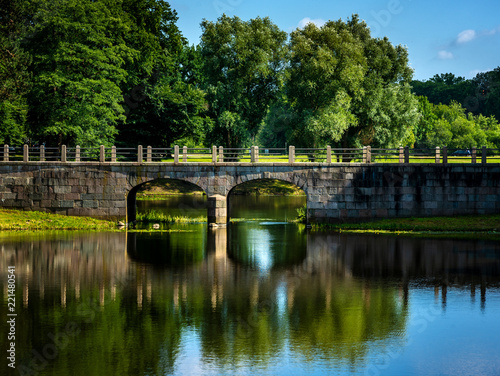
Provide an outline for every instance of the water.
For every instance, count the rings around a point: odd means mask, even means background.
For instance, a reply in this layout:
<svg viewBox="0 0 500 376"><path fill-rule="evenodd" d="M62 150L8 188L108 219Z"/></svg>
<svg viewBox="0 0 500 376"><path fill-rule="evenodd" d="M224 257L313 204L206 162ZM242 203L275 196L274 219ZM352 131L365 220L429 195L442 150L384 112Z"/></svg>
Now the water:
<svg viewBox="0 0 500 376"><path fill-rule="evenodd" d="M500 353L498 313L500 309L500 244L494 241L415 238L393 236L310 233L298 225L284 222L283 205L289 208L288 216L293 215L295 203L257 206L251 210L247 196L242 208L235 199L231 204L231 216L264 219L232 223L227 229L210 230L203 224L169 226L169 232L155 233L78 234L70 233L8 236L1 239L0 250L2 339L7 338L7 266L16 265L16 372L11 372L2 359L0 374L73 375L436 375L500 375ZM2 353L7 354L7 341L2 340Z"/></svg>

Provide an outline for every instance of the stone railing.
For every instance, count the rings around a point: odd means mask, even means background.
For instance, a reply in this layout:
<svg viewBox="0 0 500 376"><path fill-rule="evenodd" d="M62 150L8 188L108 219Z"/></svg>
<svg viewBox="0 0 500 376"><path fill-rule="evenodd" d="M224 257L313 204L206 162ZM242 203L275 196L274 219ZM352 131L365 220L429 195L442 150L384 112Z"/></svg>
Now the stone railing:
<svg viewBox="0 0 500 376"><path fill-rule="evenodd" d="M21 162L25 163L36 162L79 163L87 162L110 163L122 162L129 163L208 163L212 164L217 163L284 163L288 164L309 163L320 163L324 164L339 163L450 163L500 163L500 150L487 148L455 149L442 148L438 147L431 149L414 149L407 147L390 149L372 148L368 146L361 148L332 148L328 146L324 148L297 148L293 145L286 148L260 148L256 146L245 148L228 148L213 146L209 148L192 148L175 146L171 148L154 147L148 146L144 148L141 144L136 148L123 148L99 146L94 148L70 147L63 145L61 147L31 146L13 147L5 145L0 151L0 162Z"/></svg>

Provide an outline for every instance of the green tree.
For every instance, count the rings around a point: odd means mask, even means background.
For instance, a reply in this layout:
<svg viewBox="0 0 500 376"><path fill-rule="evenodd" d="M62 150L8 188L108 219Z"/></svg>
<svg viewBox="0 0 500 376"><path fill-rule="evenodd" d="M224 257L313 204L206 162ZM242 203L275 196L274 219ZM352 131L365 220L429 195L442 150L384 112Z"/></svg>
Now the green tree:
<svg viewBox="0 0 500 376"><path fill-rule="evenodd" d="M360 21L356 14L345 23L341 20L328 22L320 28L312 24L292 32L290 45L292 55L287 83L287 95L298 118L292 137L294 143L301 146L321 146L328 144L345 147L366 145L391 147L413 140L412 130L419 118L418 103L411 93L408 85L412 72L408 65L408 57L406 48L399 46L394 47L387 38L381 39L372 38L366 23Z"/></svg>
<svg viewBox="0 0 500 376"><path fill-rule="evenodd" d="M496 119L500 121L500 66L491 71L479 74L471 81L475 90L474 95L468 104L471 108L471 111L477 114L482 114L485 116L495 116Z"/></svg>
<svg viewBox="0 0 500 376"><path fill-rule="evenodd" d="M28 67L30 63L30 55L21 47L20 38L24 30L24 2L17 0L8 1L2 0L0 2L0 144L20 144L24 142L27 136L27 118L28 106L26 96L28 92L30 84L30 76L28 72Z"/></svg>
<svg viewBox="0 0 500 376"><path fill-rule="evenodd" d="M120 128L119 142L135 146L136 144L169 146L183 137L189 137L198 140L202 139L206 121L204 113L206 108L204 94L197 83L199 76L199 53L193 48L188 47L176 23L178 19L176 13L167 2L160 0L146 0L138 1L126 0L122 6L130 21L130 30L126 42L139 52L137 58L126 67L128 75L127 81L123 87L127 120Z"/></svg>
<svg viewBox="0 0 500 376"><path fill-rule="evenodd" d="M429 116L431 124L430 128L427 132L427 146L431 147L438 146L447 146L452 149L462 149L485 146L495 148L500 147L500 126L494 116L486 117L482 115L475 116L471 113L467 113L465 108L457 102L452 102L450 106L444 105L431 105L433 116Z"/></svg>
<svg viewBox="0 0 500 376"><path fill-rule="evenodd" d="M124 120L124 110L121 104L123 99L120 84L125 81L127 74L124 68L125 62L133 60L138 52L126 44L124 38L128 31L128 26L123 22L120 8L113 6L111 1L72 0L57 0L52 2L36 1L33 17L33 25L30 30L26 42L33 57L33 63L30 70L33 74L33 87L30 97L30 119L32 132L35 137L50 144L79 144L83 146L110 145L114 139L117 124Z"/></svg>
<svg viewBox="0 0 500 376"><path fill-rule="evenodd" d="M254 140L271 103L276 99L282 84L282 75L286 54L286 33L282 31L267 18L257 18L246 22L236 17L231 18L223 14L215 23L205 20L201 24L203 32L201 42L201 52L204 63L205 88L210 105L209 114L214 121L213 128L208 131L209 141L228 147L242 147Z"/></svg>

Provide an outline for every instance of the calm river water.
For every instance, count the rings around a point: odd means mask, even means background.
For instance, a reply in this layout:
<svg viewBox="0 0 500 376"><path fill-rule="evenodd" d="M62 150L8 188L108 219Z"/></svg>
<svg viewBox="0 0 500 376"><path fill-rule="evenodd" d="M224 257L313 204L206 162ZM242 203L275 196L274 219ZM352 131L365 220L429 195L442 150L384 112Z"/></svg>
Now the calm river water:
<svg viewBox="0 0 500 376"><path fill-rule="evenodd" d="M203 224L169 226L157 233L29 234L0 237L1 311L1 375L256 375L500 375L500 243L491 241L415 238L395 236L312 233L286 221L303 202L301 198L260 198L238 197L231 201L231 217L253 219L233 223L225 229L210 230ZM15 371L7 366L9 324L7 266L15 266L16 282ZM182 211L178 214L204 215L203 202L191 197L170 203ZM141 210L154 204L142 202Z"/></svg>

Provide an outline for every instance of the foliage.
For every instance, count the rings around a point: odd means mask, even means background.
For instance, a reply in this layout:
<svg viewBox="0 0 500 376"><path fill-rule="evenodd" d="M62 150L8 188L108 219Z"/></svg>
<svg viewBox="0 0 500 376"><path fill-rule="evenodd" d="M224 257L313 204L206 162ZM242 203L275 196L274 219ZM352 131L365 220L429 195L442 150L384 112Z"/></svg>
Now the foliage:
<svg viewBox="0 0 500 376"><path fill-rule="evenodd" d="M31 61L30 56L21 46L19 37L24 28L23 23L24 3L19 0L13 0L9 1L1 0L0 3L0 144L19 145L26 141L27 133L26 132L28 107L26 97L30 84L30 76L28 71L28 67Z"/></svg>
<svg viewBox="0 0 500 376"><path fill-rule="evenodd" d="M195 82L198 78L195 68L198 52L188 47L177 26L177 15L167 2L154 0L130 1L124 2L124 9L131 19L131 31L126 41L139 51L138 57L128 68L128 78L124 88L127 117L125 124L120 127L119 143L134 144L172 146L175 141L184 137L192 138L197 142L203 138L206 121L204 113L206 106L204 94Z"/></svg>
<svg viewBox="0 0 500 376"><path fill-rule="evenodd" d="M500 126L494 117L486 117L482 115L475 116L471 113L467 113L465 109L458 102L452 102L449 107L443 104L437 105L433 105L421 97L420 102L425 113L423 119L420 123L420 138L419 145L425 147L446 146L452 149L467 149L473 147L477 147L486 146L490 148L500 148Z"/></svg>
<svg viewBox="0 0 500 376"><path fill-rule="evenodd" d="M298 118L292 138L293 142L298 146L322 146L326 144L348 146L359 146L367 144L374 146L397 146L411 138L412 129L419 119L416 100L412 95L407 84L412 73L408 65L407 50L401 46L394 47L387 38L381 39L372 38L367 25L355 15L345 23L341 20L328 22L320 28L311 23L291 33L291 58L286 90L290 102Z"/></svg>
<svg viewBox="0 0 500 376"><path fill-rule="evenodd" d="M467 97L472 94L472 88L471 81L467 80L463 77L457 77L451 73L436 75L426 81L411 81L412 89L415 94L419 96L426 96L430 102L434 104L438 104L440 103L448 105L453 101L456 101L460 103L465 103Z"/></svg>
<svg viewBox="0 0 500 376"><path fill-rule="evenodd" d="M33 58L33 63L30 70L33 75L33 89L29 94L30 116L33 136L50 144L61 144L89 146L98 144L111 145L116 131L116 124L125 120L120 85L126 79L127 73L123 66L137 55L137 51L126 45L124 38L129 29L120 16L120 9L104 2L95 2L88 0L59 0L52 2L34 1L33 23L25 42Z"/></svg>
<svg viewBox="0 0 500 376"><path fill-rule="evenodd" d="M500 137L497 120L500 116L500 68L479 74L472 81L449 73L437 75L426 81L413 81L406 47L392 45L387 38L373 38L367 25L355 15L346 21L330 21L320 28L311 23L287 35L268 19L258 17L247 21L223 15L215 22L204 20L201 25L203 35L199 46L188 46L177 25L177 14L165 0L67 0L43 1L0 0L0 144L45 143L48 147L62 144L88 146L117 144L121 146L149 145L170 147L177 143L195 147L221 145L227 148L242 148L255 144L269 148L282 148L292 144L298 147L360 147L364 145L389 148L405 145L420 147L443 145L458 148L477 146L500 147Z"/></svg>
<svg viewBox="0 0 500 376"><path fill-rule="evenodd" d="M301 207L297 209L296 208L297 213L297 217L294 220L294 222L302 223L306 223L307 219L307 205L305 205Z"/></svg>
<svg viewBox="0 0 500 376"><path fill-rule="evenodd" d="M431 103L436 104L444 104L449 105L454 101L462 104L462 106L475 115L482 115L488 117L494 116L498 121L500 118L500 67L494 68L494 70L477 74L473 79L466 79L463 77L457 77L451 73L437 75L426 81L414 81L411 83L413 92L420 96L426 96Z"/></svg>
<svg viewBox="0 0 500 376"><path fill-rule="evenodd" d="M248 145L250 139L254 139L271 103L275 100L281 87L283 67L286 55L286 33L282 31L267 18L257 18L246 22L236 17L231 18L223 14L215 23L205 20L202 23L201 53L204 65L204 85L210 105L209 114L214 123L212 128L208 129L208 141L214 144L219 144L226 147L240 147Z"/></svg>

